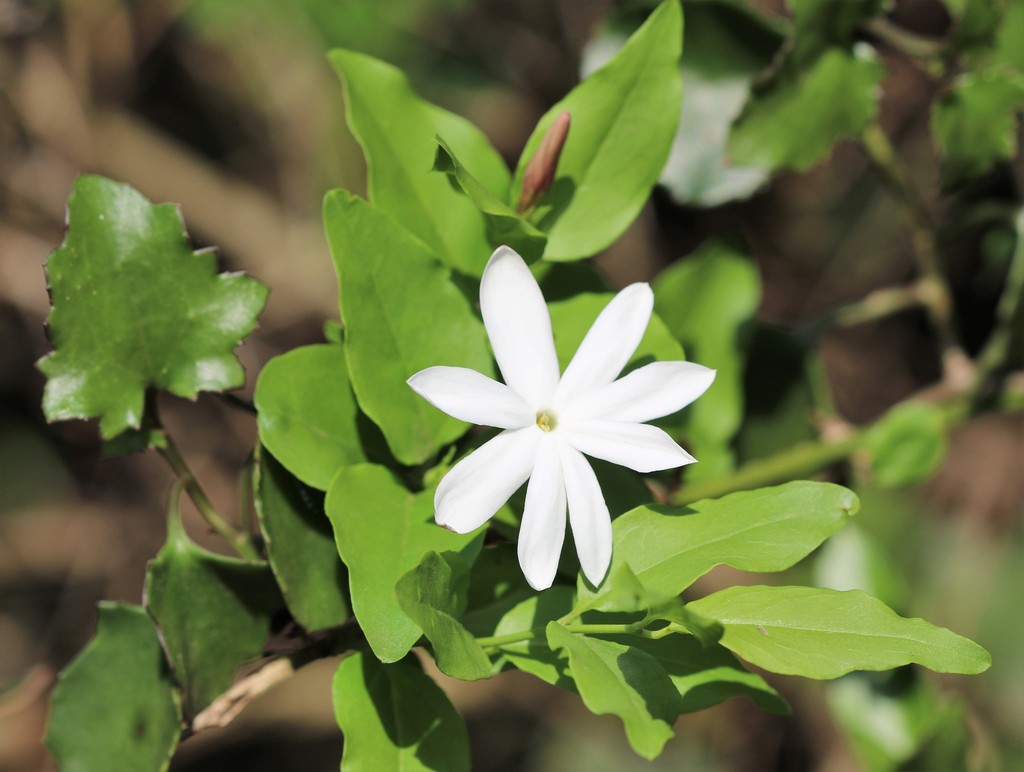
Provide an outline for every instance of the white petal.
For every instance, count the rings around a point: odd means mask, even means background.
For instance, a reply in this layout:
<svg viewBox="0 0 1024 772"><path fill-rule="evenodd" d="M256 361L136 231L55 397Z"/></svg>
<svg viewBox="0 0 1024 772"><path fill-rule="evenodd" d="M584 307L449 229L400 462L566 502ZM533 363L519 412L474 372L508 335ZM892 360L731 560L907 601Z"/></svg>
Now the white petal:
<svg viewBox="0 0 1024 772"><path fill-rule="evenodd" d="M522 429L506 430L483 445L453 467L440 482L435 494L435 519L437 523L458 533L467 533L477 528L489 519L527 479L533 469L537 445L542 433L534 427L526 427Z"/></svg>
<svg viewBox="0 0 1024 772"><path fill-rule="evenodd" d="M434 406L457 419L472 423L507 429L521 428L535 422L535 413L518 394L507 386L468 368L441 366L436 366L422 370L408 379L407 384Z"/></svg>
<svg viewBox="0 0 1024 772"><path fill-rule="evenodd" d="M648 325L653 308L654 299L652 290L647 283L636 283L620 291L602 311L591 327L568 366L558 386L557 404L564 405L574 397L609 383L616 378L636 350Z"/></svg>
<svg viewBox="0 0 1024 772"><path fill-rule="evenodd" d="M566 507L566 492L563 480L558 446L561 444L556 437L547 436L538 444L536 460L528 486L518 542L518 552L520 565L529 584L536 590L548 589L554 581L565 533Z"/></svg>
<svg viewBox="0 0 1024 772"><path fill-rule="evenodd" d="M565 442L560 442L561 460L568 506L569 518L577 553L583 573L594 586L599 585L607 572L612 552L612 528L610 515L599 484L591 466L584 456Z"/></svg>
<svg viewBox="0 0 1024 772"><path fill-rule="evenodd" d="M627 467L642 473L682 466L696 461L662 430L651 425L595 419L573 421L568 427L564 423L558 428L566 440L579 451L587 455Z"/></svg>
<svg viewBox="0 0 1024 772"><path fill-rule="evenodd" d="M590 417L619 421L641 423L673 413L688 405L704 393L714 380L716 372L701 365L689 362L670 361L652 363L636 370L613 382L584 395L569 405L564 411L567 416Z"/></svg>
<svg viewBox="0 0 1024 772"><path fill-rule="evenodd" d="M523 397L534 411L550 408L559 377L559 367L554 347L549 314L539 287L522 258L512 249L502 246L493 253L483 273L480 291L482 317L499 367L506 384Z"/></svg>

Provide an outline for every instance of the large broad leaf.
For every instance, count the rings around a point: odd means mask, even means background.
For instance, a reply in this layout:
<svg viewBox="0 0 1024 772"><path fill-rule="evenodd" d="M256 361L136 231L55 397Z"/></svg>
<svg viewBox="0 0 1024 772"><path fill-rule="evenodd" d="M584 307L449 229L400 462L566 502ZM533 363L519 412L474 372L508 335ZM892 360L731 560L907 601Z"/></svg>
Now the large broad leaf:
<svg viewBox="0 0 1024 772"><path fill-rule="evenodd" d="M678 68L682 44L682 15L678 0L665 0L609 63L595 72L546 113L527 142L516 172L509 201L517 201L525 169L558 116L569 111L572 123L559 160L557 179L538 204L533 221L549 236L544 258L551 260L571 260L589 256L608 246L632 223L649 196L665 164L678 123L682 89Z"/></svg>
<svg viewBox="0 0 1024 772"><path fill-rule="evenodd" d="M752 321L760 303L760 281L756 267L745 254L723 242L708 241L686 259L676 262L661 273L654 283L656 311L671 333L682 343L691 359L717 371L714 383L688 410L685 436L699 462L687 471L687 482L726 476L734 466L731 442L741 423L744 411L743 395L744 357Z"/></svg>
<svg viewBox="0 0 1024 772"><path fill-rule="evenodd" d="M442 691L411 659L384 666L371 656L356 652L342 661L334 677L332 691L335 716L345 738L341 768L343 772L382 772L386 770L453 772L468 772L470 765L468 736L463 721Z"/></svg>
<svg viewBox="0 0 1024 772"><path fill-rule="evenodd" d="M230 686L237 667L260 656L269 633L272 616L284 605L268 565L249 563L215 554L198 547L186 534L174 500L168 522L168 541L148 567L145 588L145 606L156 622L176 679L183 689L185 719L190 720Z"/></svg>
<svg viewBox="0 0 1024 772"><path fill-rule="evenodd" d="M630 645L643 650L655 658L665 671L681 696L681 712L694 712L705 709L733 697L747 697L764 710L775 713L789 713L789 707L783 698L760 676L745 669L729 651L719 645L705 646L696 638L684 635L671 635L660 639L630 638Z"/></svg>
<svg viewBox="0 0 1024 772"><path fill-rule="evenodd" d="M681 709L681 699L675 687L657 660L645 651L618 643L573 634L556 622L550 622L545 630L551 649L563 650L567 655L571 672L582 699L589 710L598 715L612 713L623 721L630 744L637 753L651 760L659 755L666 741L673 736L672 726Z"/></svg>
<svg viewBox="0 0 1024 772"><path fill-rule="evenodd" d="M1017 115L1024 106L1024 75L1008 71L965 75L934 104L932 115L932 127L943 156L943 176L946 187L959 186L990 171L998 162L1011 160L1017 150Z"/></svg>
<svg viewBox="0 0 1024 772"><path fill-rule="evenodd" d="M485 236L483 218L472 203L452 188L446 177L430 172L435 153L435 136L442 135L487 191L500 198L506 194L509 176L502 160L481 132L465 120L424 101L414 94L405 76L397 68L378 60L352 51L336 49L329 56L344 84L349 126L364 150L368 168L368 192L372 203L402 223L454 269L479 277L491 251Z"/></svg>
<svg viewBox="0 0 1024 772"><path fill-rule="evenodd" d="M901 617L876 598L857 590L842 592L817 588L752 586L729 588L691 603L691 607L699 613L720 621L726 629L720 643L748 661L769 671L818 679L833 679L855 670L886 670L915 662L938 672L974 674L988 670L992 658L981 646L946 629L935 626L921 619Z"/></svg>
<svg viewBox="0 0 1024 772"><path fill-rule="evenodd" d="M273 358L263 369L257 382L254 398L258 413L257 419L261 441L290 472L308 485L324 491L340 467L366 460L360 440L358 428L358 408L350 386L343 346L324 344L301 347Z"/></svg>
<svg viewBox="0 0 1024 772"><path fill-rule="evenodd" d="M560 367L564 370L597 317L615 295L611 293L578 294L572 298L547 304L551 318L556 351ZM624 369L624 373L654 361L682 360L684 356L682 348L657 315L653 315L637 349Z"/></svg>
<svg viewBox="0 0 1024 772"><path fill-rule="evenodd" d="M685 508L640 507L616 519L613 524L613 553L610 574L614 574L619 565L628 564L648 592L655 596L668 597L678 595L696 579L717 565L726 564L742 570L764 572L781 571L795 564L842 527L859 506L855 494L841 486L807 481L798 481L776 487L732 494L716 500L699 501ZM610 591L607 587L595 592L582 578L579 585L579 601L599 610L600 599Z"/></svg>
<svg viewBox="0 0 1024 772"><path fill-rule="evenodd" d="M50 255L46 267L53 307L47 324L55 350L38 363L48 378L42 404L48 421L99 417L102 436L109 439L128 429L141 427L146 388L162 388L182 397L194 398L199 391L217 391L242 386L245 372L231 352L254 327L268 295L265 285L239 274L216 274L216 254L208 250L193 252L176 206L166 204L155 206L130 187L96 176L84 175L77 180L68 202L68 227L64 243Z"/></svg>
<svg viewBox="0 0 1024 772"><path fill-rule="evenodd" d="M397 584L395 590L401 608L420 628L431 643L438 668L447 675L464 680L476 680L488 678L492 673L491 663L474 638L458 620L465 606L466 565L455 554L449 553L443 556L432 551L426 554L418 565L402 577Z"/></svg>
<svg viewBox="0 0 1024 772"><path fill-rule="evenodd" d="M543 254L546 243L546 236L518 214L500 198L489 191L462 165L442 137L436 139L438 145L433 170L446 174L453 185L460 189L479 210L484 218L488 242L493 247L506 245L514 249L528 262L535 262Z"/></svg>
<svg viewBox="0 0 1024 772"><path fill-rule="evenodd" d="M562 585L555 585L519 603L505 614L494 631L496 636L514 635L525 631L543 629L547 624L564 616L571 611L575 598L572 588ZM549 683L570 690L576 689L564 659L559 657L547 644L546 640L538 637L532 637L527 640L501 645L501 652L512 665Z"/></svg>
<svg viewBox="0 0 1024 772"><path fill-rule="evenodd" d="M153 622L141 607L119 603L100 603L97 633L78 656L62 672L50 699L51 709L45 741L64 772L88 772L104 769L167 770L181 733L181 714L180 701L168 668Z"/></svg>
<svg viewBox="0 0 1024 772"><path fill-rule="evenodd" d="M324 511L324 497L322 493L305 485L294 477L264 448L259 452L259 462L254 482L254 501L270 565L289 610L297 622L310 632L340 625L351 616L346 591L348 582L346 572L335 546L331 524Z"/></svg>
<svg viewBox="0 0 1024 772"><path fill-rule="evenodd" d="M402 611L394 587L402 576L417 566L428 552L456 552L470 566L479 552L484 532L462 535L443 529L434 522L433 489L417 494L408 493L385 467L363 464L340 469L327 494L326 511L333 525L337 548L348 569L352 608L374 653L384 662L393 662L402 658L421 635L421 629Z"/></svg>
<svg viewBox="0 0 1024 772"><path fill-rule="evenodd" d="M442 266L423 244L400 225L367 202L338 189L328 194L324 204L325 228L339 281L341 314L345 329L345 352L351 381L361 408L380 427L394 456L403 464L419 464L465 432L466 424L451 418L414 393L405 381L421 369L436 365L463 366L490 375L493 367L482 323L474 315L466 299L452 282L449 270Z"/></svg>
<svg viewBox="0 0 1024 772"><path fill-rule="evenodd" d="M737 163L775 169L788 168L802 172L825 158L838 138L860 134L875 117L884 68L872 50L862 44L851 53L837 48L829 49L807 69L796 74L781 74L768 89L752 97L734 127L729 140L729 155ZM838 94L844 95L841 99L833 98Z"/></svg>

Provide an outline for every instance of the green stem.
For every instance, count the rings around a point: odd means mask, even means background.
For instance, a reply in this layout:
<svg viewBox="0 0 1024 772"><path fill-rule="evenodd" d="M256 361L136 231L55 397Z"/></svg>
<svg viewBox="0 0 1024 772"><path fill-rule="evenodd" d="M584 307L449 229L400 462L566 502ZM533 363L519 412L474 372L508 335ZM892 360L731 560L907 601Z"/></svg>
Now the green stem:
<svg viewBox="0 0 1024 772"><path fill-rule="evenodd" d="M649 620L645 619L638 622L626 624L562 624L567 631L575 633L597 635L643 634L643 628ZM545 637L546 627L539 627L503 635L477 638L476 642L483 648L492 648L536 639Z"/></svg>
<svg viewBox="0 0 1024 772"><path fill-rule="evenodd" d="M919 60L929 74L937 78L941 76L945 70L945 66L941 59L944 46L942 41L921 36L902 28L883 18L877 18L867 22L864 26L867 31L893 49L914 60Z"/></svg>
<svg viewBox="0 0 1024 772"><path fill-rule="evenodd" d="M259 561L260 557L247 535L237 530L224 518L217 511L185 461L173 439L165 433L166 443L157 450L172 469L200 513L212 529L233 546L241 557L250 561Z"/></svg>

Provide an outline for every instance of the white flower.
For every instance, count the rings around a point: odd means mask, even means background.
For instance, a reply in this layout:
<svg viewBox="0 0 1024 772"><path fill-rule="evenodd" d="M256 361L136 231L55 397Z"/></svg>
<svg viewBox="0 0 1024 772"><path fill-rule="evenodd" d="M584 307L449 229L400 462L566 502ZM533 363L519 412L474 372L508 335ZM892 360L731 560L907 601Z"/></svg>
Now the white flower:
<svg viewBox="0 0 1024 772"><path fill-rule="evenodd" d="M677 467L696 461L661 429L642 423L678 411L701 395L714 379L715 371L693 363L680 361L651 363L615 380L638 346L653 311L653 293L646 283L631 284L616 295L598 317L560 378L549 316L540 288L520 255L504 245L493 253L481 279L480 302L483 319L505 385L467 368L440 366L428 368L411 377L407 383L430 403L457 419L505 430L450 469L435 493L436 522L453 531L466 534L484 524L529 479L518 545L519 562L530 585L539 591L552 585L564 539L567 510L581 567L588 580L597 586L607 573L612 551L611 519L598 482L585 455L619 464L643 473Z"/></svg>

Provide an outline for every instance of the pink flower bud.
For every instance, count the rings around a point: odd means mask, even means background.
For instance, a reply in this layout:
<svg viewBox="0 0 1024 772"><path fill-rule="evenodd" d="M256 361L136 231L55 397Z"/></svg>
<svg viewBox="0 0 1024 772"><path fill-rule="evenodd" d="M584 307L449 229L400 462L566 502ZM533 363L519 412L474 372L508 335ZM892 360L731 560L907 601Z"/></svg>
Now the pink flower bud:
<svg viewBox="0 0 1024 772"><path fill-rule="evenodd" d="M550 187L554 179L558 163L569 129L571 117L569 112L564 112L556 118L543 139L539 148L525 169L517 210L520 214L533 207Z"/></svg>

